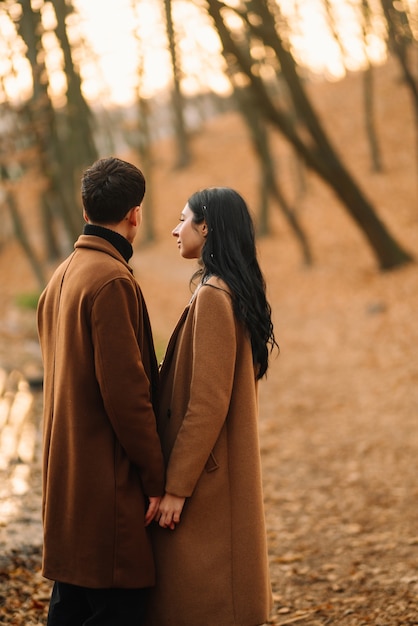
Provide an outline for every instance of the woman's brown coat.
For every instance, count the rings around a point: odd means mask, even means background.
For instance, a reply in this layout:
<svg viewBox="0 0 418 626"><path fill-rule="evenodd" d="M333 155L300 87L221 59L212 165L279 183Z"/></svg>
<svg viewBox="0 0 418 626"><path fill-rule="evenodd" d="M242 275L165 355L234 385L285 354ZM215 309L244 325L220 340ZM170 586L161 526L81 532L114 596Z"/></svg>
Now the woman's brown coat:
<svg viewBox="0 0 418 626"><path fill-rule="evenodd" d="M58 268L40 299L38 311L39 332L44 364L44 435L43 502L44 540L43 573L47 578L92 588L125 587L145 587L154 584L154 565L149 537L144 524L146 495L154 496L162 494L164 477L163 461L150 394L151 386L158 386L158 373L148 317L140 289L123 257L110 243L100 237L82 235L76 243L74 253Z"/></svg>
<svg viewBox="0 0 418 626"><path fill-rule="evenodd" d="M187 497L179 525L173 531L156 527L152 530L157 572L157 580L151 603L149 623L156 626L256 626L267 621L271 603L264 517L257 419L257 392L250 341L241 324L237 322L233 313L231 297L224 283L212 277L197 293L180 320L171 338L161 370L159 428L167 465L166 488L167 493Z"/></svg>

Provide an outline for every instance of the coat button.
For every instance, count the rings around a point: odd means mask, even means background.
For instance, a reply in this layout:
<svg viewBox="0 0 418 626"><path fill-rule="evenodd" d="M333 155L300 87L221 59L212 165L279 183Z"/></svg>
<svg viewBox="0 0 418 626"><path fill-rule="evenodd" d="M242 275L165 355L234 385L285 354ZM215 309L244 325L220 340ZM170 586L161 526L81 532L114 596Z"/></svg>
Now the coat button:
<svg viewBox="0 0 418 626"><path fill-rule="evenodd" d="M169 420L171 417L171 409L168 409L167 412L167 416Z"/></svg>

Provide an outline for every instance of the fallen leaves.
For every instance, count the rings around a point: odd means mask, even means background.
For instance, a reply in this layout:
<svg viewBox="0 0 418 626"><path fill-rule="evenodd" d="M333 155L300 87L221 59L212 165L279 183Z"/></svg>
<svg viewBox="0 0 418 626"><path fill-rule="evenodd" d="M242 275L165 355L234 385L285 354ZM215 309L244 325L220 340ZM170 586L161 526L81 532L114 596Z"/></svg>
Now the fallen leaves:
<svg viewBox="0 0 418 626"><path fill-rule="evenodd" d="M22 548L19 552L15 551L0 558L0 623L16 626L40 626L46 623L51 587L51 583L43 578L40 573L41 561L41 555L40 548Z"/></svg>

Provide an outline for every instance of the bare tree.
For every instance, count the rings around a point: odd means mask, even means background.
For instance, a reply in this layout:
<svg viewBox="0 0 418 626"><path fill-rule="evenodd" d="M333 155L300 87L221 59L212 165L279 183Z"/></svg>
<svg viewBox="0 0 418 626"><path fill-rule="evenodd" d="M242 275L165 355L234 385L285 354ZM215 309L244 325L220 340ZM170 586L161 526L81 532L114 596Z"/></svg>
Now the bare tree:
<svg viewBox="0 0 418 626"><path fill-rule="evenodd" d="M381 155L378 138L376 130L375 115L374 82L374 71L368 55L366 41L368 33L372 30L371 25L371 11L368 0L361 0L360 11L358 15L358 19L361 25L363 37L363 49L366 62L366 66L363 75L363 94L364 120L366 135L369 144L372 167L373 171L378 172L382 171L382 166ZM333 37L340 51L342 63L346 69L347 51L341 38L338 25L334 15L334 6L330 0L324 0L328 26Z"/></svg>
<svg viewBox="0 0 418 626"><path fill-rule="evenodd" d="M173 81L172 102L175 124L175 134L177 146L177 157L176 166L180 168L185 167L190 161L190 154L184 114L184 99L181 87L181 69L179 57L177 49L177 43L175 27L173 19L172 0L164 0L164 10L167 38L171 61Z"/></svg>
<svg viewBox="0 0 418 626"><path fill-rule="evenodd" d="M64 71L67 83L67 105L65 109L66 133L65 141L66 145L66 154L73 174L78 175L80 169L89 165L98 157L94 137L94 120L91 110L82 93L80 75L74 64L72 46L68 37L66 22L67 16L75 11L71 0L51 0L57 20L55 32L64 56Z"/></svg>
<svg viewBox="0 0 418 626"><path fill-rule="evenodd" d="M32 243L27 229L19 211L17 197L18 188L21 182L24 171L20 164L30 157L25 146L25 142L21 140L19 132L22 128L20 113L7 102L1 102L0 109L2 124L2 132L0 136L0 205L4 210L2 214L2 223L7 222L7 212L12 229L9 230L9 236L13 235L22 248L28 260L37 279L40 289L45 283L45 273L41 262Z"/></svg>
<svg viewBox="0 0 418 626"><path fill-rule="evenodd" d="M269 233L269 199L273 198L284 216L301 247L304 262L309 266L312 262L312 255L309 243L297 216L296 207L292 207L288 201L279 181L271 152L266 122L260 114L252 92L249 88L241 88L237 85L234 73L234 68L230 65L229 70L230 79L234 89L234 94L241 112L248 126L253 146L260 163L260 180L259 189L260 197L259 226L258 231L261 236Z"/></svg>
<svg viewBox="0 0 418 626"><path fill-rule="evenodd" d="M271 153L266 123L258 113L258 109L251 104L251 98L246 101L242 101L240 107L247 121L251 134L254 147L259 158L261 171L260 188L260 221L259 234L264 235L269 232L268 219L268 203L270 196L275 200L301 247L304 262L307 266L312 264L312 254L308 239L299 221L296 210L287 200L278 178Z"/></svg>
<svg viewBox="0 0 418 626"><path fill-rule="evenodd" d="M27 106L27 112L39 151L39 165L41 172L48 182L48 186L43 203L44 219L45 227L54 217L61 216L67 233L70 239L75 239L78 235L81 224L81 215L75 211L78 202L75 196L74 181L71 173L71 184L65 185L68 174L65 167L67 163L65 141L61 141L59 126L66 121L59 119L52 103L48 90L48 74L45 62L45 54L42 41L43 27L39 9L33 9L30 0L18 0L22 8L20 18L16 23L18 32L26 44L26 55L29 61L32 72L33 94Z"/></svg>
<svg viewBox="0 0 418 626"><path fill-rule="evenodd" d="M46 282L46 276L43 265L39 259L32 244L23 220L20 215L18 208L15 194L12 189L9 189L8 186L4 186L4 204L8 207L13 225L15 237L21 246L28 260L37 279L39 288L42 289Z"/></svg>
<svg viewBox="0 0 418 626"><path fill-rule="evenodd" d="M83 224L78 188L78 183L82 169L97 158L92 125L92 114L82 94L80 76L75 67L72 56L72 49L67 32L66 19L69 13L73 11L71 0L50 0L56 15L55 33L64 58L64 71L67 83L66 96L66 104L58 109L54 105L49 94L49 77L45 62L42 37L44 31L39 8L34 9L30 0L18 0L22 8L20 17L16 23L18 32L26 44L26 54L32 70L33 93L27 107L27 112L34 130L35 140L39 150L39 164L42 174L48 182L48 188L43 199L44 227L48 242L53 242L52 224L57 217L63 221L69 244L78 236ZM56 253L56 245L52 250L49 243L50 256Z"/></svg>
<svg viewBox="0 0 418 626"><path fill-rule="evenodd" d="M414 62L413 53L417 51L417 43L414 37L409 21L408 6L401 1L385 0L380 0L386 20L388 37L388 46L398 61L402 71L404 81L410 91L415 118L416 132L416 157L418 166L418 79L416 76L416 58ZM417 13L414 18L417 19Z"/></svg>
<svg viewBox="0 0 418 626"><path fill-rule="evenodd" d="M2 7L16 27L16 41L23 42L22 48L30 67L32 75L32 92L28 99L14 109L21 133L31 148L24 156L17 150L13 151L20 168L20 182L24 182L27 171L36 171L38 178L44 181L40 195L40 207L46 258L42 261L36 259L35 248L30 240L31 232L26 228L19 214L17 198L14 193L17 184L8 185L7 198L17 237L22 245L38 279L42 277L41 262L58 260L65 253L79 234L83 223L78 188L78 183L82 169L97 157L93 135L91 112L82 95L80 77L73 62L71 45L67 35L66 17L72 10L71 0L45 0L36 4L28 0L2 3ZM61 48L64 60L63 71L67 79L66 104L58 106L52 101L44 42L45 29L40 12L48 5L54 8L56 17L55 31L57 46Z"/></svg>
<svg viewBox="0 0 418 626"><path fill-rule="evenodd" d="M361 20L363 35L364 49L364 53L366 61L366 66L363 77L364 102L365 120L365 127L370 149L372 167L375 172L381 172L383 169L382 159L380 146L376 129L375 102L374 77L374 70L368 54L366 42L368 33L372 30L371 25L371 9L368 0L361 0Z"/></svg>
<svg viewBox="0 0 418 626"><path fill-rule="evenodd" d="M28 130L32 135L38 150L38 161L37 166L41 175L47 182L46 189L43 195L42 204L44 231L50 258L54 258L59 247L56 241L52 225L57 215L62 218L67 233L74 238L79 230L79 224L74 214L74 204L71 197L64 193L60 171L60 164L64 162L64 157L59 137L57 118L48 90L48 75L45 63L45 53L42 42L43 28L39 9L33 9L30 0L18 0L21 7L21 13L16 23L17 31L26 45L26 55L32 71L32 80L33 88L32 95L23 110L27 118Z"/></svg>
<svg viewBox="0 0 418 626"><path fill-rule="evenodd" d="M253 0L243 1L232 8L217 0L206 0L205 4L219 34L225 56L233 55L247 78L263 116L271 122L295 148L307 164L334 191L358 226L374 252L381 269L390 269L412 261L411 255L393 238L375 212L373 205L356 183L338 155L323 127L307 95L299 75L296 63L290 51L290 46L280 35L280 25L282 18L277 3L266 0ZM253 38L267 47L274 53L274 59L287 83L297 115L296 119L289 115L282 102L277 102L272 98L267 85L257 69L255 59L251 64L241 51L238 42L241 33L228 26L226 18L228 8L240 18L243 28L247 29Z"/></svg>
<svg viewBox="0 0 418 626"><path fill-rule="evenodd" d="M140 156L141 166L146 179L147 190L144 200L144 228L143 230L145 242L152 242L155 238L155 232L153 216L154 215L153 172L153 157L151 131L149 121L150 114L149 107L149 102L143 97L144 67L143 43L140 31L140 16L141 4L136 0L132 0L131 7L135 18L134 22L133 35L137 45L136 98L138 117L138 131L133 133L133 137L130 143Z"/></svg>

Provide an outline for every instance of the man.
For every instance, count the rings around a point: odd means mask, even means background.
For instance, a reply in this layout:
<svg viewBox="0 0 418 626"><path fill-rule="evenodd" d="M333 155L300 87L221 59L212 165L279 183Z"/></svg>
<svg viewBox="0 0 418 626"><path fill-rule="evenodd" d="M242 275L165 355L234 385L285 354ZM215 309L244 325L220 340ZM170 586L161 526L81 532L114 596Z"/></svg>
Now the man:
<svg viewBox="0 0 418 626"><path fill-rule="evenodd" d="M157 399L158 370L149 320L143 296L128 264L133 252L132 244L142 220L141 205L146 190L142 172L130 163L111 157L96 161L82 176L82 199L86 224L73 252L56 270L40 299L38 307L38 327L44 366L44 420L43 509L44 537L43 575L54 581L47 626L80 626L84 624L106 626L139 626L142 622L148 588L154 584L154 566L147 527L157 514L164 481L163 462L153 407Z"/></svg>

